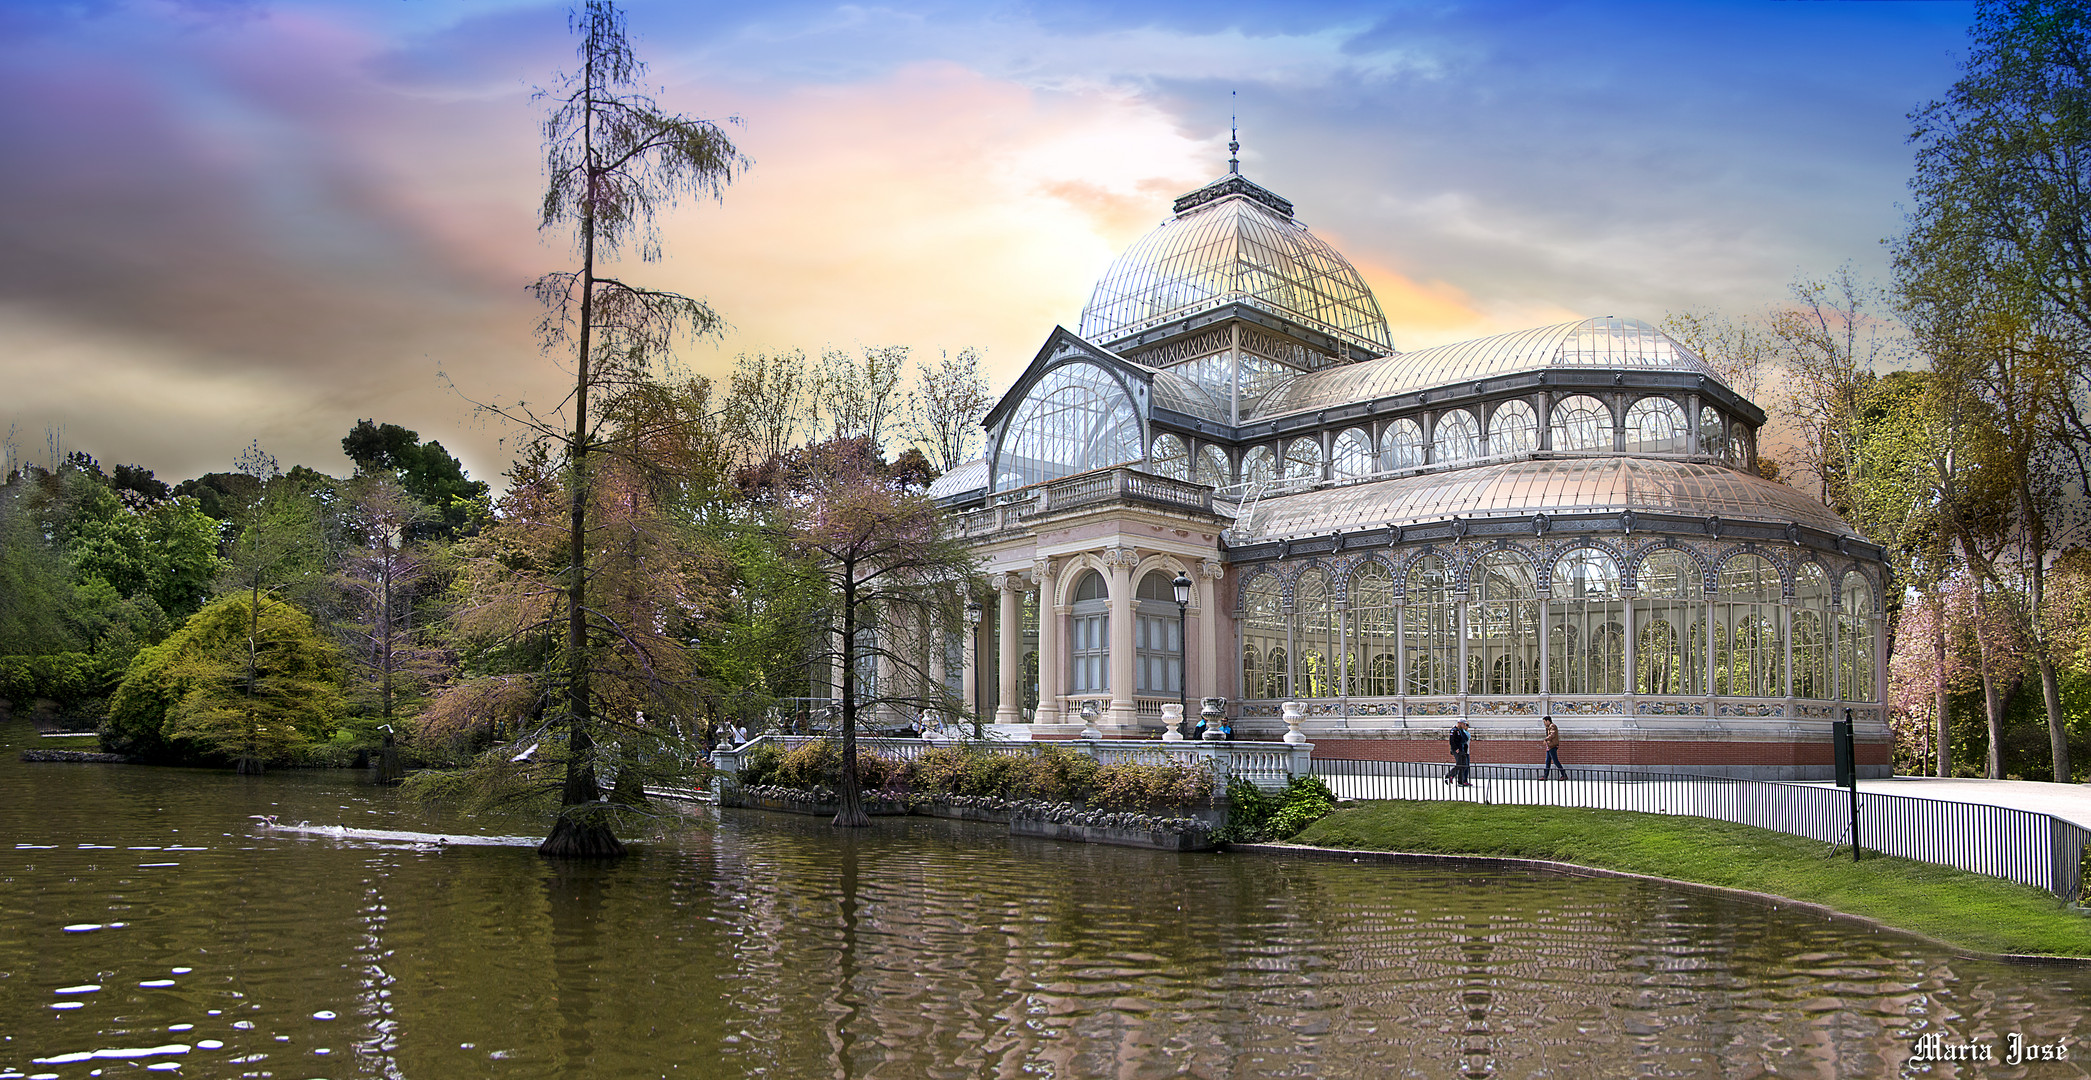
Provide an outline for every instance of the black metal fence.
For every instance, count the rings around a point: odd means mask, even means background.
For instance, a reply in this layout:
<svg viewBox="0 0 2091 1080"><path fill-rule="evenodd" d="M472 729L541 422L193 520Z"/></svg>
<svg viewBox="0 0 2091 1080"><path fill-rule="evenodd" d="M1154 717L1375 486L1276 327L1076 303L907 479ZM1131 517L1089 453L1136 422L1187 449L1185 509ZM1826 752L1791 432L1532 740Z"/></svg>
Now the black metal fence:
<svg viewBox="0 0 2091 1080"><path fill-rule="evenodd" d="M1311 769L1342 799L1456 800L1498 804L1539 805L1696 816L1742 824L1835 844L1849 844L1851 827L1850 793L1844 788L1684 774L1568 769L1567 779L1548 779L1539 767L1474 764L1466 788L1449 782L1447 764L1315 759ZM2045 889L2068 901L2082 894L2084 857L2091 829L2043 813L1995 806L1861 791L1859 795L1859 842L1863 850L1948 866Z"/></svg>

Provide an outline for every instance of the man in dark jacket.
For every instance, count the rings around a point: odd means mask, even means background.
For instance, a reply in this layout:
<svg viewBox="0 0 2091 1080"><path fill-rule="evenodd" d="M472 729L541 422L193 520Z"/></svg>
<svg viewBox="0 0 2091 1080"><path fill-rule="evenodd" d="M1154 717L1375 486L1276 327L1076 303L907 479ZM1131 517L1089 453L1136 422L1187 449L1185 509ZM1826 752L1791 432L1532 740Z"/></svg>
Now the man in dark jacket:
<svg viewBox="0 0 2091 1080"><path fill-rule="evenodd" d="M1446 778L1446 783L1455 783L1459 786L1470 786L1469 777L1470 762L1469 757L1469 748L1470 738L1467 721L1463 719L1456 723L1450 734L1449 741L1454 763Z"/></svg>

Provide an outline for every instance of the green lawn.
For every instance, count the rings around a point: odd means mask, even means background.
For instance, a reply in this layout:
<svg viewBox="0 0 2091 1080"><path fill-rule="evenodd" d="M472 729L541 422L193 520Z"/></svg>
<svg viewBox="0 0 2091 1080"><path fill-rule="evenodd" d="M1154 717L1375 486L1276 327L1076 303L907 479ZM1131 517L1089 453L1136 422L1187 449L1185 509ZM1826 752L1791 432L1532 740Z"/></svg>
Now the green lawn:
<svg viewBox="0 0 2091 1080"><path fill-rule="evenodd" d="M2091 957L2091 914L2072 909L2045 891L1951 868L1869 854L1855 865L1848 849L1764 830L1701 818L1593 810L1423 801L1364 802L1337 810L1290 841L1318 847L1541 859L1755 891L1821 905L1985 952Z"/></svg>

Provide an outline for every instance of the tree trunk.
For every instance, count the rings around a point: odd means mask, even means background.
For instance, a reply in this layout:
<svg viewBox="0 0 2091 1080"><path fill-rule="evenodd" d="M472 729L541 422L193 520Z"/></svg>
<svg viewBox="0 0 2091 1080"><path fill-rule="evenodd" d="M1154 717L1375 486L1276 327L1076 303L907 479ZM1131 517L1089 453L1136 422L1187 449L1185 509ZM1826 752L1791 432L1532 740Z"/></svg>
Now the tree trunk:
<svg viewBox="0 0 2091 1080"><path fill-rule="evenodd" d="M541 856L565 859L607 859L620 858L626 854L626 849L607 826L599 822L584 821L568 816L561 816L555 824L548 839L539 846L538 852Z"/></svg>
<svg viewBox="0 0 2091 1080"><path fill-rule="evenodd" d="M856 622L854 565L846 562L839 569L843 582L842 714L843 738L840 774L837 781L838 813L831 824L840 827L868 827L871 821L863 806L858 776L855 735L856 699L854 663Z"/></svg>
<svg viewBox="0 0 2091 1080"><path fill-rule="evenodd" d="M1990 779L2002 779L2004 774L2001 756L2003 721L2006 699L1999 676L1995 673L1985 627L1988 620L1988 601L1979 583L1976 590L1977 625L1975 634L1985 706L1985 711L1988 735L1988 748L1985 776Z"/></svg>
<svg viewBox="0 0 2091 1080"><path fill-rule="evenodd" d="M2044 703L2047 712L2053 768L2052 781L2060 783L2073 783L2067 732L2060 697L2057 672L2043 647L2038 660Z"/></svg>
<svg viewBox="0 0 2091 1080"><path fill-rule="evenodd" d="M1932 600L1933 612L1933 643L1936 665L1936 712L1935 716L1937 775L1942 778L1952 776L1952 759L1950 721L1950 697L1946 675L1947 643L1944 622L1945 615L1942 597L1934 596Z"/></svg>
<svg viewBox="0 0 2091 1080"><path fill-rule="evenodd" d="M590 678L586 608L586 539L589 480L588 392L590 387L593 320L592 299L595 227L592 210L583 210L581 222L582 273L578 321L574 431L569 449L572 488L569 530L567 671L568 757L561 802L563 810L597 801L600 794L593 770ZM625 850L606 824L563 813L538 852L547 857L594 858L621 856ZM590 170L589 184L595 183L591 116L583 124L583 153ZM586 78L592 97L596 58L590 53Z"/></svg>

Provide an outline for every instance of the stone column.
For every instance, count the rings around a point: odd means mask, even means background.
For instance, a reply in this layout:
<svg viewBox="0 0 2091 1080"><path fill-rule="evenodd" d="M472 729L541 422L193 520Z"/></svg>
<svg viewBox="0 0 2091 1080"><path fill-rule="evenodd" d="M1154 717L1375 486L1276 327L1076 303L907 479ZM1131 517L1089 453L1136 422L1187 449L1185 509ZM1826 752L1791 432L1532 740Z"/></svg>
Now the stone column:
<svg viewBox="0 0 2091 1080"><path fill-rule="evenodd" d="M1040 698L1034 720L1038 723L1059 722L1058 703L1064 688L1064 666L1060 656L1063 621L1063 612L1055 601L1055 575L1057 569L1050 558L1037 558L1034 563L1033 575L1038 587L1039 633L1039 666Z"/></svg>
<svg viewBox="0 0 2091 1080"><path fill-rule="evenodd" d="M930 701L941 701L948 692L947 640L942 630L935 625L935 619L925 613L921 631L924 647L927 651L927 674L929 685L925 687L924 698ZM934 707L940 712L947 711L940 705Z"/></svg>
<svg viewBox="0 0 2091 1080"><path fill-rule="evenodd" d="M1105 550L1104 560L1109 570L1109 665L1110 705L1108 722L1129 730L1137 730L1138 720L1134 691L1135 668L1133 580L1132 574L1138 562L1137 552L1129 548L1118 547Z"/></svg>
<svg viewBox="0 0 2091 1080"><path fill-rule="evenodd" d="M981 707L979 678L981 656L979 646L980 626L966 626L963 632L965 636L961 642L962 670L960 694L963 708L969 711L976 711Z"/></svg>
<svg viewBox="0 0 2091 1080"><path fill-rule="evenodd" d="M1000 595L998 633L1000 671L999 687L1000 699L995 714L995 723L1016 723L1020 721L1021 691L1021 602L1024 586L1020 573L995 574L990 582Z"/></svg>
<svg viewBox="0 0 2091 1080"><path fill-rule="evenodd" d="M1197 683L1186 682L1186 687L1197 687L1201 692L1187 694L1192 699L1223 696L1218 636L1220 620L1219 589L1226 567L1217 560L1208 559L1201 562L1196 569L1196 612L1198 616L1199 658ZM1186 680L1190 673L1186 664Z"/></svg>

